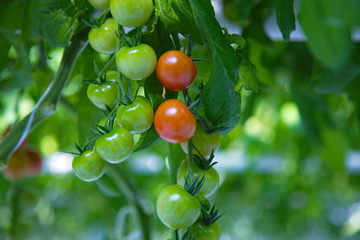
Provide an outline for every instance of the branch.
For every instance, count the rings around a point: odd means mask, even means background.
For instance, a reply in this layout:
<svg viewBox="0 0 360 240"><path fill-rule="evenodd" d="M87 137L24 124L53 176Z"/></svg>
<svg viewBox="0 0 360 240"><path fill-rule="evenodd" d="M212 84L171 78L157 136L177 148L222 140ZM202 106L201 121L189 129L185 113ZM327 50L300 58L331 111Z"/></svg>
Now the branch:
<svg viewBox="0 0 360 240"><path fill-rule="evenodd" d="M35 106L31 113L26 117L15 125L5 137L0 144L0 169L6 167L7 160L13 152L17 149L20 144L32 130L44 120L55 113L56 106L61 96L62 91L68 80L76 60L78 56L87 45L88 44L87 40L89 28L84 28L82 31L72 37L69 45L65 49L60 66L54 78Z"/></svg>
<svg viewBox="0 0 360 240"><path fill-rule="evenodd" d="M136 217L138 221L139 226L143 235L143 240L151 240L150 216L145 210L141 202L141 198L139 196L138 191L135 187L129 180L128 176L125 176L125 173L116 165L108 164L108 173L114 181L118 187L124 194L126 196L127 200L134 208L136 212Z"/></svg>

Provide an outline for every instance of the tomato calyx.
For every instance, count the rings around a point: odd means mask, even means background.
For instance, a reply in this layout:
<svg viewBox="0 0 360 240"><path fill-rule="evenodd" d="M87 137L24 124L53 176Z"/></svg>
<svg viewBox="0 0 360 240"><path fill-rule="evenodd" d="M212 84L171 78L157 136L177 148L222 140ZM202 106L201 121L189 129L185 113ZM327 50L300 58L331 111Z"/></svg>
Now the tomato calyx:
<svg viewBox="0 0 360 240"><path fill-rule="evenodd" d="M202 216L201 217L198 221L200 221L206 225L209 226L213 224L220 218L224 215L224 213L220 214L218 208L217 210L215 205L213 205L213 207L209 210L208 211L202 207L201 212L202 212Z"/></svg>
<svg viewBox="0 0 360 240"><path fill-rule="evenodd" d="M125 33L123 26L119 25L118 30L116 33L117 36L120 41L122 46L133 47L139 45L141 42L141 38L142 32L140 27L138 27L131 31L127 33Z"/></svg>
<svg viewBox="0 0 360 240"><path fill-rule="evenodd" d="M213 150L209 158L206 158L200 154L202 153L197 149L195 145L193 145L193 147L197 152L197 154L194 154L193 157L194 160L199 167L204 170L208 170L209 169L218 163L219 162L213 162L213 160L215 156ZM197 155L198 154L200 155Z"/></svg>
<svg viewBox="0 0 360 240"><path fill-rule="evenodd" d="M85 14L88 19L82 18L81 17L81 22L82 22L87 26L92 28L93 27L100 27L103 22L104 24L104 22L109 15L110 11L109 9L105 9L97 18L94 17L90 14Z"/></svg>
<svg viewBox="0 0 360 240"><path fill-rule="evenodd" d="M179 234L178 232L179 230L178 228L175 232L176 240L196 240L197 236L198 235L193 235L191 232L191 228L189 228L191 227L187 228L186 232L185 232L180 239Z"/></svg>
<svg viewBox="0 0 360 240"><path fill-rule="evenodd" d="M188 175L186 178L184 186L184 189L193 196L199 192L205 180L205 177L203 176L198 175L193 179Z"/></svg>
<svg viewBox="0 0 360 240"><path fill-rule="evenodd" d="M86 144L82 147L77 143L75 141L74 146L75 150L76 150L75 152L71 151L63 151L66 153L72 154L78 156L82 155L84 152L90 149L89 145L91 144L88 143Z"/></svg>

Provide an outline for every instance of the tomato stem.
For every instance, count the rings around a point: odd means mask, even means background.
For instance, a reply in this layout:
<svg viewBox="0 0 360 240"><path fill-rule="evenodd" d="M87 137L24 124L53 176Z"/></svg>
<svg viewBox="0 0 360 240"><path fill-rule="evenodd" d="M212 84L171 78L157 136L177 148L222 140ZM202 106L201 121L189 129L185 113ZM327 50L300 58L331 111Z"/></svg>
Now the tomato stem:
<svg viewBox="0 0 360 240"><path fill-rule="evenodd" d="M101 78L109 68L111 65L112 64L114 63L116 58L115 59L116 54L112 54L107 62L103 68L100 72L98 77L101 79Z"/></svg>
<svg viewBox="0 0 360 240"><path fill-rule="evenodd" d="M173 44L174 44L176 50L180 50L181 48L181 44L179 38L178 33L172 33L171 35L173 40Z"/></svg>
<svg viewBox="0 0 360 240"><path fill-rule="evenodd" d="M191 139L189 139L188 142L188 176L193 176L194 171L194 167L193 150L193 144Z"/></svg>
<svg viewBox="0 0 360 240"><path fill-rule="evenodd" d="M11 154L23 141L32 129L36 127L41 122L50 116L55 113L56 106L60 98L63 89L69 78L76 60L78 56L87 45L88 43L87 39L89 30L91 30L87 27L83 27L79 32L72 37L71 44L65 48L60 66L54 78L35 106L31 113L26 117L15 125L9 133L0 144L0 169L5 166L6 161Z"/></svg>
<svg viewBox="0 0 360 240"><path fill-rule="evenodd" d="M150 225L151 221L150 218L150 214L146 212L142 203L137 189L131 180L133 180L117 165L109 164L108 169L108 174L114 181L118 187L120 191L122 191L126 197L128 202L134 207L136 213L136 217L140 228L141 228L142 238L144 240L151 240L151 229Z"/></svg>

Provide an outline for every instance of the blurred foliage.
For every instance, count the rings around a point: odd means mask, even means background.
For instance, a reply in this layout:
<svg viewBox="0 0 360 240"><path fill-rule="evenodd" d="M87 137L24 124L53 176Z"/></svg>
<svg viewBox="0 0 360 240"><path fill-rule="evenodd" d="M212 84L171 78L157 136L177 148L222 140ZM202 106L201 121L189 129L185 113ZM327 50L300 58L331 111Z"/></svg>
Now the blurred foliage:
<svg viewBox="0 0 360 240"><path fill-rule="evenodd" d="M360 25L359 0L336 1L330 0L312 1L308 0L294 1L295 7L291 7L293 1L281 0L223 0L222 5L226 19L241 29L247 45L242 49L249 58L248 67L255 66L257 86L248 87L257 91L242 90L241 123L223 138L221 148L215 159L222 181L218 193L209 200L225 213L220 222L223 232L222 240L245 239L277 239L355 240L360 238L360 207L359 203L360 171L360 44L351 38L352 31ZM132 208L123 194L110 177L105 176L97 183L85 183L76 178L66 167L66 158L54 159L54 152L73 151L74 141L82 144L90 140L95 126L104 115L88 101L82 80L97 78L93 68L94 59L100 67L106 63L107 57L96 53L88 46L79 57L63 93L55 113L31 132L28 144L41 152L44 157L44 168L39 176L12 182L0 175L0 239L140 239ZM41 25L49 18L53 20L46 27L55 31L72 31L77 20L68 18L79 6L74 4L65 11L59 10L58 19L45 14L43 19L34 19L31 14L37 4L44 1L5 0L0 5L0 132L24 118L31 110L39 99L58 69L63 51L62 47L70 38L56 38L58 33L48 34ZM171 236L171 231L161 224L153 210L158 193L174 180L166 166L167 156L180 163L180 149L161 140L149 148L138 152L120 166L127 178L137 186L145 210L152 215L153 239L165 239ZM277 14L277 21L284 37L290 41L271 40L265 30L264 24L272 14ZM291 36L293 15L299 21L307 38L306 42L293 42ZM210 77L213 62L196 62L200 79L205 80ZM196 45L192 58L207 59L209 55L204 46ZM54 170L54 166L66 168L63 172ZM65 25L59 25L59 20L65 20ZM63 9L63 5L57 5L53 8ZM241 77L246 78L246 72Z"/></svg>

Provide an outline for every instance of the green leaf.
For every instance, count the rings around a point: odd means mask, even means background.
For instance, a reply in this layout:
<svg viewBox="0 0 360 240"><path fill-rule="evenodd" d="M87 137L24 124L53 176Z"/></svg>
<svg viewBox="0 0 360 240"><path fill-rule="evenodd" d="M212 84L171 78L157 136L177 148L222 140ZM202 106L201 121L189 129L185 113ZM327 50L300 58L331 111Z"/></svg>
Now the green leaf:
<svg viewBox="0 0 360 240"><path fill-rule="evenodd" d="M257 2L247 20L251 22L248 24L243 28L243 32L242 34L248 41L250 37L251 38L254 39L263 44L268 46L272 46L272 42L265 31L264 27L265 23L269 17L273 14L274 8L276 4L276 0L269 0L265 1L261 1Z"/></svg>
<svg viewBox="0 0 360 240"><path fill-rule="evenodd" d="M72 35L76 29L78 21L75 17L75 5L72 4L71 1L63 0L48 0L44 1L40 0L36 0L32 3L34 8L33 21L33 30L40 38L44 38L51 46L56 47L63 47L67 45Z"/></svg>
<svg viewBox="0 0 360 240"><path fill-rule="evenodd" d="M294 0L278 0L278 2L276 8L276 15L277 23L282 33L284 40L290 40L290 33L296 28L295 23L295 18L293 4L294 6Z"/></svg>
<svg viewBox="0 0 360 240"><path fill-rule="evenodd" d="M330 68L337 68L346 62L351 54L353 48L353 44L351 38L351 28L343 17L347 13L343 12L340 14L334 14L335 11L334 6L343 11L347 8L342 6L347 3L345 1L329 0L320 0L316 1L310 0L302 0L300 6L299 20L308 39L308 46L313 54L321 63Z"/></svg>
<svg viewBox="0 0 360 240"><path fill-rule="evenodd" d="M205 86L204 93L205 116L212 124L211 128L212 132L219 131L225 134L228 132L238 124L240 116L240 112L241 98L239 93L234 91L238 80L238 69L240 60L234 49L230 45L224 35L218 22L215 17L214 10L209 0L190 0L195 22L196 24L206 42L207 47L209 51L211 60L211 72L210 77Z"/></svg>
<svg viewBox="0 0 360 240"><path fill-rule="evenodd" d="M348 62L343 68L333 70L324 68L314 75L312 80L315 82L317 90L322 93L333 93L338 94L342 93L346 86L350 83L360 75L360 66L352 62Z"/></svg>
<svg viewBox="0 0 360 240"><path fill-rule="evenodd" d="M193 15L189 1L181 0L157 0L155 2L161 22L163 23L167 32L172 33L180 32L183 36L189 36L194 41L198 43L203 43L202 37L199 33L197 26L193 24L194 20Z"/></svg>
<svg viewBox="0 0 360 240"><path fill-rule="evenodd" d="M251 62L247 61L240 64L238 71L239 76L239 80L241 81L243 85L246 90L253 90L257 92L258 91L258 87L256 73L255 67Z"/></svg>

